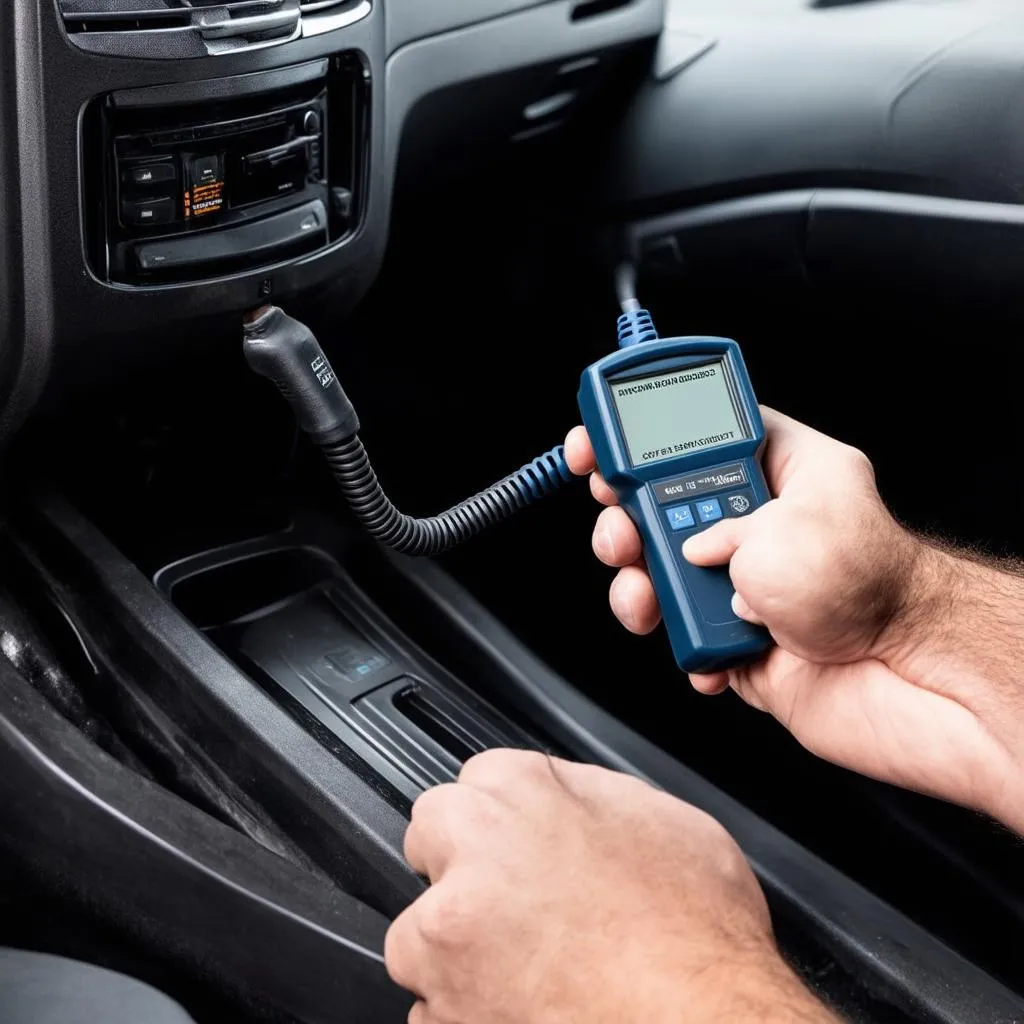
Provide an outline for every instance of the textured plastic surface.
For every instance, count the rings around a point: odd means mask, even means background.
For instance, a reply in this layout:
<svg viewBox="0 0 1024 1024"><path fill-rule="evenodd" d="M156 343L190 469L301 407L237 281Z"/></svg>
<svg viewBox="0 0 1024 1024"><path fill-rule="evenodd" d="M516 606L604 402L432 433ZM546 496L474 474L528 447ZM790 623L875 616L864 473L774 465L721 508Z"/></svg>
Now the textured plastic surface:
<svg viewBox="0 0 1024 1024"><path fill-rule="evenodd" d="M269 537L199 554L167 567L157 574L156 583L183 610L191 610L220 625L207 631L220 647L257 675L285 704L350 751L358 771L370 780L383 781L410 804L426 787L455 780L463 760L488 746L543 749L543 745L496 712L418 650L360 590L327 552L311 546L303 529L297 533Z"/></svg>
<svg viewBox="0 0 1024 1024"><path fill-rule="evenodd" d="M387 919L316 875L300 870L112 760L62 718L0 658L0 850L7 861L58 888L63 898L129 931L141 949L157 953L206 978L215 978L242 999L270 1005L277 1016L310 1024L331 1024L344 1004L347 1020L372 1024L403 1021L411 1000L386 977L382 952Z"/></svg>
<svg viewBox="0 0 1024 1024"><path fill-rule="evenodd" d="M201 634L80 514L61 500L40 499L33 520L43 535L38 538L40 560L61 559L61 578L68 586L65 612L85 641L105 652L111 643L118 646L117 659L129 658L144 676L147 698L174 720L184 737L222 764L321 869L353 895L390 916L397 913L422 890L422 883L401 856L401 840L408 823L401 809L382 794L383 783L370 784L350 770L336 740L332 744L295 719Z"/></svg>
<svg viewBox="0 0 1024 1024"><path fill-rule="evenodd" d="M872 188L1002 202L1020 202L1024 195L1019 172L1024 109L1017 100L1024 78L1020 57L1024 39L1024 17L1016 0L958 0L952 3L886 2L818 10L805 3L683 0L669 4L665 47L678 32L701 37L709 44L703 55L664 81L650 80L633 103L609 152L607 200L653 210L780 188L815 187Z"/></svg>
<svg viewBox="0 0 1024 1024"><path fill-rule="evenodd" d="M771 645L767 632L736 617L729 606L732 590L725 568L704 568L691 565L680 556L681 535L670 529L652 486L655 481L731 463L743 465L749 490L748 510L759 506L771 498L759 463L766 433L738 344L721 338L675 338L631 346L592 365L582 375L578 399L580 410L594 447L599 468L641 533L647 566L653 580L677 665L686 672L711 672L756 658ZM637 375L675 368L682 359L722 356L730 372L750 436L740 441L635 467L631 464L607 379L626 370Z"/></svg>

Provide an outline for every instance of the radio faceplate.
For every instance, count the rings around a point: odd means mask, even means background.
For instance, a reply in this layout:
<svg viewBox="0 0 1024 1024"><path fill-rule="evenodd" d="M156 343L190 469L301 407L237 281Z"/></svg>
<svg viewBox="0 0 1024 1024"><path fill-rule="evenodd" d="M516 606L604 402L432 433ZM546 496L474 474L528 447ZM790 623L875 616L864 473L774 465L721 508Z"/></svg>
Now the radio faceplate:
<svg viewBox="0 0 1024 1024"><path fill-rule="evenodd" d="M113 282L141 285L214 277L320 249L353 230L358 219L362 132L359 93L363 81L359 61L343 56L321 62L322 74L305 73L297 86L257 96L243 95L215 103L147 106L134 96L129 104L120 103L116 95L99 100L87 114L86 129L103 156L102 211L86 199L90 259L97 276ZM290 218L281 215L297 209L312 213L311 217ZM84 187L91 192L88 172Z"/></svg>
<svg viewBox="0 0 1024 1024"><path fill-rule="evenodd" d="M327 96L325 88L311 102L302 102L266 114L213 123L204 122L166 130L118 135L113 140L119 226L129 237L174 223L185 227L231 219L229 215L248 206L302 193L307 188L326 184L326 150Z"/></svg>

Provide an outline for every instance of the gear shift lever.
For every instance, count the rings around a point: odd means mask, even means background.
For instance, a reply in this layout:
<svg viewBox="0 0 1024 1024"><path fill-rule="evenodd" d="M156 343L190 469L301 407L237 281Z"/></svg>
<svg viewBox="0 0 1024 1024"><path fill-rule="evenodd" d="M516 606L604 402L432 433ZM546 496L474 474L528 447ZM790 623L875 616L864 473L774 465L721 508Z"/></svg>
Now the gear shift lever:
<svg viewBox="0 0 1024 1024"><path fill-rule="evenodd" d="M409 555L434 555L447 551L554 491L572 478L560 445L485 490L437 516L422 519L405 516L390 502L379 483L358 434L360 427L357 413L341 386L327 358L310 329L270 305L247 315L244 325L244 351L251 370L271 380L291 406L299 425L323 451L344 497L359 521L378 542Z"/></svg>

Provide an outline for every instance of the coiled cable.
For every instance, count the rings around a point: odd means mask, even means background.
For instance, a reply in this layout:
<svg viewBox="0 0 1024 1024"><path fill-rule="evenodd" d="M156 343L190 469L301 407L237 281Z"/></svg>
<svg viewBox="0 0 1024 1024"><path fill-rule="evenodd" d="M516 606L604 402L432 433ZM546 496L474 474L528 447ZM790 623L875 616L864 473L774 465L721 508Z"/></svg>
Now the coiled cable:
<svg viewBox="0 0 1024 1024"><path fill-rule="evenodd" d="M573 478L560 445L478 494L436 516L420 519L401 514L383 491L359 437L359 418L323 351L310 329L271 305L251 312L244 320L243 346L246 358L253 371L273 381L294 412L298 424L322 451L344 496L358 520L377 541L401 553L419 556L440 554L473 537L556 490Z"/></svg>
<svg viewBox="0 0 1024 1024"><path fill-rule="evenodd" d="M416 556L431 556L446 552L558 489L572 478L562 446L558 446L484 490L436 516L418 519L401 513L386 495L377 478L365 449L357 435L343 440L323 442L320 446L347 503L363 527L380 543L401 553Z"/></svg>

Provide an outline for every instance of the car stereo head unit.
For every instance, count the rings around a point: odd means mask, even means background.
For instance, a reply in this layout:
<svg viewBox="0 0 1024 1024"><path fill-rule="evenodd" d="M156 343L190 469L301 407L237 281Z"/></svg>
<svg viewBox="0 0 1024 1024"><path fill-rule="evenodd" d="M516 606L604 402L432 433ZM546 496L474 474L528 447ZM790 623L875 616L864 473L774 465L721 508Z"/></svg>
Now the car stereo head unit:
<svg viewBox="0 0 1024 1024"><path fill-rule="evenodd" d="M303 194L309 188L326 183L325 153L326 91L313 100L261 115L121 135L113 140L120 227L131 233L174 225L209 224L222 215L262 203Z"/></svg>
<svg viewBox="0 0 1024 1024"><path fill-rule="evenodd" d="M213 103L167 103L166 87L137 91L125 100L120 93L97 101L86 117L86 143L101 159L104 187L92 189L88 160L85 184L90 260L98 275L112 281L141 285L208 278L278 262L325 246L354 230L361 162L361 65L342 57L296 68L302 80L292 87L257 94L233 93ZM99 192L102 210L92 198Z"/></svg>

